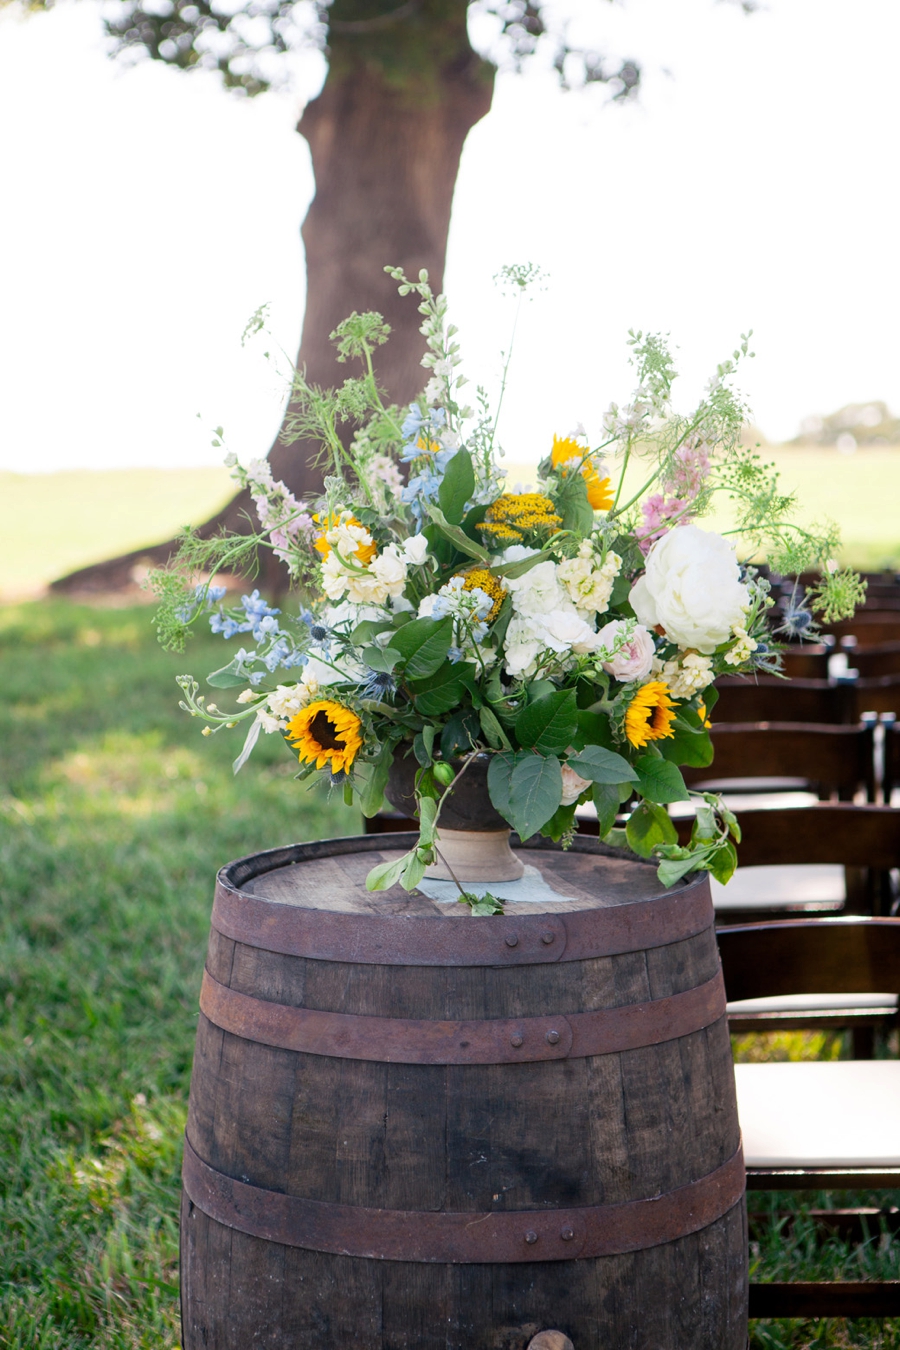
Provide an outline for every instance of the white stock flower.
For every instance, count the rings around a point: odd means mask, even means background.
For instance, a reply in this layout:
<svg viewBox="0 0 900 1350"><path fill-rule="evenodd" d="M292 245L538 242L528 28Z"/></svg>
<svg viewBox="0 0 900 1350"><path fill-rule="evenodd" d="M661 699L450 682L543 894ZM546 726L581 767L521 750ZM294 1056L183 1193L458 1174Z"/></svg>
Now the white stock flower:
<svg viewBox="0 0 900 1350"><path fill-rule="evenodd" d="M673 698L686 700L709 685L714 678L711 659L696 652L689 652L682 657L664 662L655 659L652 672L667 684Z"/></svg>
<svg viewBox="0 0 900 1350"><path fill-rule="evenodd" d="M650 629L661 627L670 641L684 648L692 648L709 655L730 637L732 629L742 621L750 605L749 590L741 582L734 548L720 535L691 525L674 528L653 544L647 556L645 574L633 585L629 598L639 621Z"/></svg>
<svg viewBox="0 0 900 1350"><path fill-rule="evenodd" d="M757 641L750 637L746 629L736 624L734 630L734 635L737 640L735 644L725 655L724 659L726 664L737 666L742 664L749 660L750 656L758 647Z"/></svg>
<svg viewBox="0 0 900 1350"><path fill-rule="evenodd" d="M608 608L613 585L621 567L622 559L613 552L609 552L602 566L598 567L599 557L594 554L590 541L584 540L580 545L578 555L559 564L558 574L570 598L580 610L604 613Z"/></svg>
<svg viewBox="0 0 900 1350"><path fill-rule="evenodd" d="M560 805L565 806L573 804L584 791L591 786L591 780L585 779L576 773L568 764L564 764L561 769L562 775L562 793Z"/></svg>
<svg viewBox="0 0 900 1350"><path fill-rule="evenodd" d="M397 551L396 546L391 544L386 547L370 564L369 571L385 589L385 596L397 596L402 594L407 578L407 567L406 563Z"/></svg>
<svg viewBox="0 0 900 1350"><path fill-rule="evenodd" d="M351 574L344 568L336 553L332 550L323 561L322 568L322 584L325 595L332 600L340 600L347 590Z"/></svg>
<svg viewBox="0 0 900 1350"><path fill-rule="evenodd" d="M236 702L240 704L246 704L253 701L259 697L259 692L249 687L237 696Z"/></svg>
<svg viewBox="0 0 900 1350"><path fill-rule="evenodd" d="M285 728L286 723L261 708L257 711L256 720L268 735Z"/></svg>
<svg viewBox="0 0 900 1350"><path fill-rule="evenodd" d="M598 633L598 645L611 654L609 659L602 660L603 669L624 683L643 680L650 672L655 653L655 646L652 635L645 626L624 620L614 620L603 626Z"/></svg>
<svg viewBox="0 0 900 1350"><path fill-rule="evenodd" d="M276 717L288 719L300 710L309 700L301 683L293 686L279 685L273 693L269 694L267 701L268 710Z"/></svg>

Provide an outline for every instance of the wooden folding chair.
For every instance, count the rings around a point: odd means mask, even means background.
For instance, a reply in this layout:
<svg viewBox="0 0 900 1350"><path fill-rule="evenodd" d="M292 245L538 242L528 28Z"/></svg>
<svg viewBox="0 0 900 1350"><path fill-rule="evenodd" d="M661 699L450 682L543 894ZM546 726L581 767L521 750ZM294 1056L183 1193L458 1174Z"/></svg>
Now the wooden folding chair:
<svg viewBox="0 0 900 1350"><path fill-rule="evenodd" d="M749 1190L880 1189L900 1186L900 1061L884 1060L736 1064L735 1075ZM889 994L895 1002L900 991L900 919L851 917L795 920L722 929L718 934L726 991L730 1000L826 993L840 995ZM751 1284L750 1317L801 1316L900 1316L900 1281Z"/></svg>
<svg viewBox="0 0 900 1350"><path fill-rule="evenodd" d="M837 646L833 637L826 635L821 642L804 644L794 643L784 649L781 653L783 673L790 679L808 679L825 680L829 678L829 661Z"/></svg>
<svg viewBox="0 0 900 1350"><path fill-rule="evenodd" d="M719 695L713 714L714 721L755 723L764 721L809 722L821 724L851 723L857 720L856 703L852 687L856 677L842 677L838 680L799 678L784 679L772 676L727 676L718 678L716 685Z"/></svg>
<svg viewBox="0 0 900 1350"><path fill-rule="evenodd" d="M900 675L900 640L872 646L860 646L855 637L848 636L840 643L841 651L846 654L848 666L856 669L861 679Z"/></svg>
<svg viewBox="0 0 900 1350"><path fill-rule="evenodd" d="M818 797L852 801L857 794L864 794L867 801L875 801L874 736L878 718L870 717L856 725L812 724L782 720L751 723L714 722L711 734L715 753L713 762L709 767L681 769L687 785L698 790L715 790L734 793L801 791L814 792Z"/></svg>
<svg viewBox="0 0 900 1350"><path fill-rule="evenodd" d="M893 609L880 610L863 608L853 618L828 625L826 630L838 640L849 635L856 636L859 646L871 646L891 642L900 641L900 611Z"/></svg>

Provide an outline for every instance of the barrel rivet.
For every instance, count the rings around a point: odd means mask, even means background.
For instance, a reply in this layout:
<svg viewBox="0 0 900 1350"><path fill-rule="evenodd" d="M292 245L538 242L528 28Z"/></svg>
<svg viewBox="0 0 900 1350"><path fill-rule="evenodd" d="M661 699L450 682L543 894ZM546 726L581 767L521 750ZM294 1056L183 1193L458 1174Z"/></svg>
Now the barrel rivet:
<svg viewBox="0 0 900 1350"><path fill-rule="evenodd" d="M513 1047L521 1047L524 1041L524 1037L522 1033L517 1031L510 1036L510 1042Z"/></svg>
<svg viewBox="0 0 900 1350"><path fill-rule="evenodd" d="M538 1234L533 1230L527 1230L524 1235L524 1239L527 1244L534 1244L538 1239Z"/></svg>
<svg viewBox="0 0 900 1350"><path fill-rule="evenodd" d="M549 1044L554 1045L558 1043L560 1039L560 1033L555 1030L549 1030L546 1034L546 1039Z"/></svg>
<svg viewBox="0 0 900 1350"><path fill-rule="evenodd" d="M518 934L512 933L505 936L505 942L508 947L515 947L518 943Z"/></svg>
<svg viewBox="0 0 900 1350"><path fill-rule="evenodd" d="M560 1235L563 1241L571 1241L574 1237L574 1229L570 1226L566 1225L561 1230Z"/></svg>
<svg viewBox="0 0 900 1350"><path fill-rule="evenodd" d="M555 934L551 931L548 930L541 933L541 941L546 945L551 944L555 939Z"/></svg>

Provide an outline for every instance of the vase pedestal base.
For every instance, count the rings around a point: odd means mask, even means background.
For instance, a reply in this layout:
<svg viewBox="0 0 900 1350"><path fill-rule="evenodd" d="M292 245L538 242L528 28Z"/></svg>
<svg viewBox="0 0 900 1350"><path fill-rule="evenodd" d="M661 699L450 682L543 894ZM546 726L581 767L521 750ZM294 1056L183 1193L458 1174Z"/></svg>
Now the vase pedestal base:
<svg viewBox="0 0 900 1350"><path fill-rule="evenodd" d="M510 830L506 829L495 831L476 831L445 829L439 827L436 845L439 860L425 871L428 878L461 882L497 882L517 880L524 875L524 867L509 845Z"/></svg>

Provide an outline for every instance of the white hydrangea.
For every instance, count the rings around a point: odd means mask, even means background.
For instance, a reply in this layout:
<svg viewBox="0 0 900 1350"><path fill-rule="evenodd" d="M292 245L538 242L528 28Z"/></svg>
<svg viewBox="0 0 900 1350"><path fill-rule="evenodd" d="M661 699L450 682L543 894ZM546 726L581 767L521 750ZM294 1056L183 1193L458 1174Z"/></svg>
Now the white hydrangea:
<svg viewBox="0 0 900 1350"><path fill-rule="evenodd" d="M558 565L550 559L534 566L520 578L504 578L504 583L511 595L513 611L504 642L506 670L509 675L527 678L535 674L548 651L564 661L572 655L585 654L597 649L597 634L592 624L585 619L560 582ZM503 562L516 562L533 555L537 551L516 544L503 553Z"/></svg>

